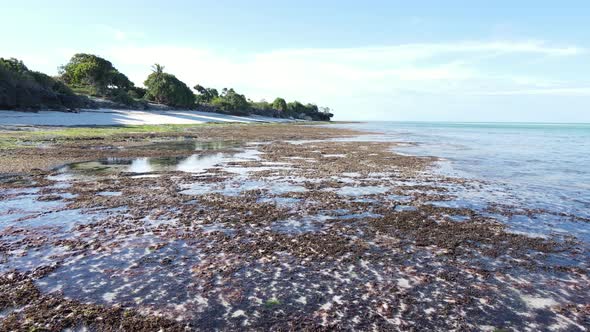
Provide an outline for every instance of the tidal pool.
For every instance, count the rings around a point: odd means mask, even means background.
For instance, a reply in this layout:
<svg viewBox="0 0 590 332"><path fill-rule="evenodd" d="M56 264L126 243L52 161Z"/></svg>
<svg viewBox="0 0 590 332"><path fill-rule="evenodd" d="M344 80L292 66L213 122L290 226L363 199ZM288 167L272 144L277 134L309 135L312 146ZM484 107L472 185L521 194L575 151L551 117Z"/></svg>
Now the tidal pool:
<svg viewBox="0 0 590 332"><path fill-rule="evenodd" d="M177 141L173 141L165 140L167 141L154 142L150 144L137 147L133 149L147 150L151 150L155 149L162 150L189 151L197 151L220 150L236 149L243 146L242 142L230 140L212 141L198 141L191 139L182 139Z"/></svg>
<svg viewBox="0 0 590 332"><path fill-rule="evenodd" d="M233 162L254 161L259 160L259 156L260 152L251 149L242 151L210 153L193 154L189 156L169 157L114 158L106 158L90 161L73 163L65 165L56 169L56 175L52 175L50 179L57 181L68 181L82 177L87 177L100 176L123 173L141 174L177 171L189 173L203 173L210 169L219 168L228 163Z"/></svg>
<svg viewBox="0 0 590 332"><path fill-rule="evenodd" d="M380 186L359 186L357 187L347 186L337 189L336 193L343 196L367 196L386 193L391 188Z"/></svg>

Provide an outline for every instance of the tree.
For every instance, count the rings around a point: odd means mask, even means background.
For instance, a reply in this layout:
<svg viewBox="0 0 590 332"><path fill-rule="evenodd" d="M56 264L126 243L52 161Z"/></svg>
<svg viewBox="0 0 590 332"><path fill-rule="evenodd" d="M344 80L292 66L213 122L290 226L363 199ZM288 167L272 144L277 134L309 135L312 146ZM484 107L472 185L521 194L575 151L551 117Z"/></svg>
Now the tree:
<svg viewBox="0 0 590 332"><path fill-rule="evenodd" d="M230 89L224 89L224 93L222 94L222 98L228 103L233 110L239 110L246 109L250 106L245 96L236 92L235 92L233 88Z"/></svg>
<svg viewBox="0 0 590 332"><path fill-rule="evenodd" d="M156 63L152 67L153 74L154 73L158 76L163 74L164 72L164 66L161 65Z"/></svg>
<svg viewBox="0 0 590 332"><path fill-rule="evenodd" d="M258 102L252 102L251 104L253 108L264 111L269 111L274 109L272 104L263 99Z"/></svg>
<svg viewBox="0 0 590 332"><path fill-rule="evenodd" d="M285 100L285 99L278 97L273 101L272 105L274 109L284 112L287 111L287 104Z"/></svg>
<svg viewBox="0 0 590 332"><path fill-rule="evenodd" d="M29 70L22 61L12 58L8 59L0 58L0 109L9 109L22 107L29 108L47 108L52 109L73 108L82 107L86 105L87 99L77 96L60 80L39 72Z"/></svg>
<svg viewBox="0 0 590 332"><path fill-rule="evenodd" d="M215 98L219 97L219 93L218 93L217 89L213 88L207 88L207 93L210 97L210 101L211 100Z"/></svg>
<svg viewBox="0 0 590 332"><path fill-rule="evenodd" d="M144 83L147 89L144 98L159 103L176 107L193 107L195 102L195 96L192 91L188 86L173 75L164 72L164 67L156 63L152 68L153 72L148 77Z"/></svg>
<svg viewBox="0 0 590 332"><path fill-rule="evenodd" d="M224 111L228 111L235 114L246 114L250 106L248 101L244 95L237 93L234 89L230 89L224 88L220 96L213 99L211 103L216 107Z"/></svg>
<svg viewBox="0 0 590 332"><path fill-rule="evenodd" d="M195 90L199 93L204 95L205 93L206 95L207 89L202 86L198 84L193 87L194 91Z"/></svg>
<svg viewBox="0 0 590 332"><path fill-rule="evenodd" d="M106 59L90 54L78 53L73 56L68 63L60 68L61 78L69 85L76 87L88 88L93 92L100 95L109 95L115 90L128 90L134 86L127 76L121 73Z"/></svg>
<svg viewBox="0 0 590 332"><path fill-rule="evenodd" d="M194 89L198 92L197 99L198 102L208 103L219 96L219 94L217 90L213 88L206 88L198 84L194 86Z"/></svg>
<svg viewBox="0 0 590 332"><path fill-rule="evenodd" d="M15 58L3 59L5 58L0 58L0 66L4 67L5 69L14 73L20 74L24 74L28 72L29 72L29 70L22 61Z"/></svg>
<svg viewBox="0 0 590 332"><path fill-rule="evenodd" d="M292 101L294 102L289 102L287 105L287 110L290 112L298 114L303 112L305 108L305 106L301 103L298 101Z"/></svg>

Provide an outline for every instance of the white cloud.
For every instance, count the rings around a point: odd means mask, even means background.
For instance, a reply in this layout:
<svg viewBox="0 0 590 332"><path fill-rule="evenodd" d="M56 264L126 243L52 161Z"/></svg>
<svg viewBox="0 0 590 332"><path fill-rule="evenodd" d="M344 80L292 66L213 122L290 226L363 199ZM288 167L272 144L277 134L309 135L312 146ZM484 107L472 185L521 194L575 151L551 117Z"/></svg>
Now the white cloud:
<svg viewBox="0 0 590 332"><path fill-rule="evenodd" d="M142 38L144 36L143 33L132 31L125 30L111 26L103 24L97 24L96 27L99 33L106 35L109 38L119 42L128 41L134 39Z"/></svg>
<svg viewBox="0 0 590 332"><path fill-rule="evenodd" d="M175 74L191 86L198 83L208 86L236 88L254 99L271 99L278 96L332 106L341 114L351 114L358 111L349 105L364 104L367 108L376 109L385 105L404 105L404 109L421 108L424 98L435 99L436 95L457 104L458 99L476 96L531 94L547 94L558 95L587 94L587 88L564 87L561 78L543 77L542 71L538 73L518 73L518 66L504 68L505 64L497 65L493 73L487 67L495 65L496 59L513 58L538 60L547 57L572 57L587 52L583 48L572 46L561 47L535 41L513 42L495 42L471 42L420 44L410 44L382 47L278 50L249 54L222 54L212 50L173 46L113 48L106 55L127 72L133 80L139 83L147 76L151 64L157 62L166 66L166 70Z"/></svg>
<svg viewBox="0 0 590 332"><path fill-rule="evenodd" d="M493 91L483 92L479 95L496 96L524 95L535 95L558 96L590 96L590 87L577 87L569 88L554 88L532 89L509 90L501 91Z"/></svg>
<svg viewBox="0 0 590 332"><path fill-rule="evenodd" d="M159 63L190 86L197 84L219 88L232 87L254 99L271 99L277 96L334 107L341 118L352 118L362 106L374 113L408 112L438 106L451 112L455 108L478 105L477 96L488 99L495 96L528 95L567 96L588 96L589 81L575 80L559 74L546 74L546 64L559 66L561 59L571 61L588 52L584 48L576 46L557 46L538 41L493 41L486 42L417 43L379 47L300 49L271 50L252 53L228 53L211 49L173 45L135 46L127 42L85 51L95 53L110 60L136 83L141 84L150 72L151 65ZM521 67L522 62L535 63L526 69Z"/></svg>

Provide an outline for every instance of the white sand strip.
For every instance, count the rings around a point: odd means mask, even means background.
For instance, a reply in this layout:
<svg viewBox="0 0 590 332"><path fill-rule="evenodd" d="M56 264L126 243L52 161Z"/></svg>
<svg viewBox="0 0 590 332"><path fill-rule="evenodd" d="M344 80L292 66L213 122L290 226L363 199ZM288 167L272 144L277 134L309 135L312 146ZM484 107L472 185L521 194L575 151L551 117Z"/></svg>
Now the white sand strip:
<svg viewBox="0 0 590 332"><path fill-rule="evenodd" d="M168 124L198 124L210 122L238 122L242 123L263 122L289 122L294 120L255 116L236 116L196 111L157 111L104 109L92 110L85 109L77 113L46 111L32 112L0 111L0 125L31 126L29 125L50 126L90 126L95 125L99 126L116 125L145 125Z"/></svg>

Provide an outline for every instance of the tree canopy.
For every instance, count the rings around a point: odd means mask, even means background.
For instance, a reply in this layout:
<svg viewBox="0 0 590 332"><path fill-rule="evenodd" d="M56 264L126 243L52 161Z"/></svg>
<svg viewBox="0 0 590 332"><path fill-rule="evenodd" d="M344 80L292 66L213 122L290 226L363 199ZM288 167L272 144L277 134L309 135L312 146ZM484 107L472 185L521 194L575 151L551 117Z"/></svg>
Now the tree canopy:
<svg viewBox="0 0 590 332"><path fill-rule="evenodd" d="M129 80L127 76L118 71L109 61L105 59L92 54L78 53L73 56L68 63L60 68L62 78L68 85L86 88L90 88L90 92L100 95L107 95L114 90L128 90L134 87L134 84Z"/></svg>
<svg viewBox="0 0 590 332"><path fill-rule="evenodd" d="M207 88L198 84L193 87L197 92L196 97L197 103L208 105L222 111L241 115L250 113L267 116L278 117L287 117L328 121L333 116L329 108L325 107L321 108L314 104L309 103L305 105L297 101L287 103L284 98L278 97L271 103L263 99L257 102L252 101L243 95L238 93L232 88L223 88L220 95L215 88Z"/></svg>
<svg viewBox="0 0 590 332"><path fill-rule="evenodd" d="M287 104L285 100L285 99L278 97L273 101L272 105L274 109L278 110L283 112L287 110Z"/></svg>
<svg viewBox="0 0 590 332"><path fill-rule="evenodd" d="M13 58L8 59L0 58L0 108L17 108L21 107L30 108L49 108L80 107L85 104L84 98L78 97L61 81L42 73L29 70L23 62L17 59Z"/></svg>
<svg viewBox="0 0 590 332"><path fill-rule="evenodd" d="M202 103L208 103L212 101L214 99L219 97L219 94L217 90L213 88L206 88L198 84L194 86L194 88L198 93L196 97L197 102Z"/></svg>
<svg viewBox="0 0 590 332"><path fill-rule="evenodd" d="M220 96L213 99L211 103L215 106L224 111L228 111L236 113L246 113L250 107L249 103L245 96L236 92L233 88L228 89L224 88Z"/></svg>
<svg viewBox="0 0 590 332"><path fill-rule="evenodd" d="M177 107L186 107L190 108L194 107L195 100L195 96L188 86L173 75L164 72L164 67L156 63L153 67L153 72L148 77L144 83L147 89L144 98L148 100L167 105Z"/></svg>
<svg viewBox="0 0 590 332"><path fill-rule="evenodd" d="M0 58L0 106L13 107L59 107L81 107L76 105L95 105L118 103L117 107L142 108L148 107L146 100L174 107L193 108L200 104L206 111L220 111L239 115L253 114L276 117L322 120L329 120L332 116L330 108L321 108L314 104L305 104L295 101L287 103L283 98L278 97L271 103L263 99L256 102L237 92L232 88L223 88L220 93L216 88L208 88L198 84L193 87L196 93L174 75L164 71L164 67L158 64L153 65L152 71L144 82L145 88L134 85L125 74L118 71L110 61L92 54L76 53L68 62L60 68L60 76L55 78L41 73L29 70L21 60ZM101 96L108 100L91 100L83 95Z"/></svg>

